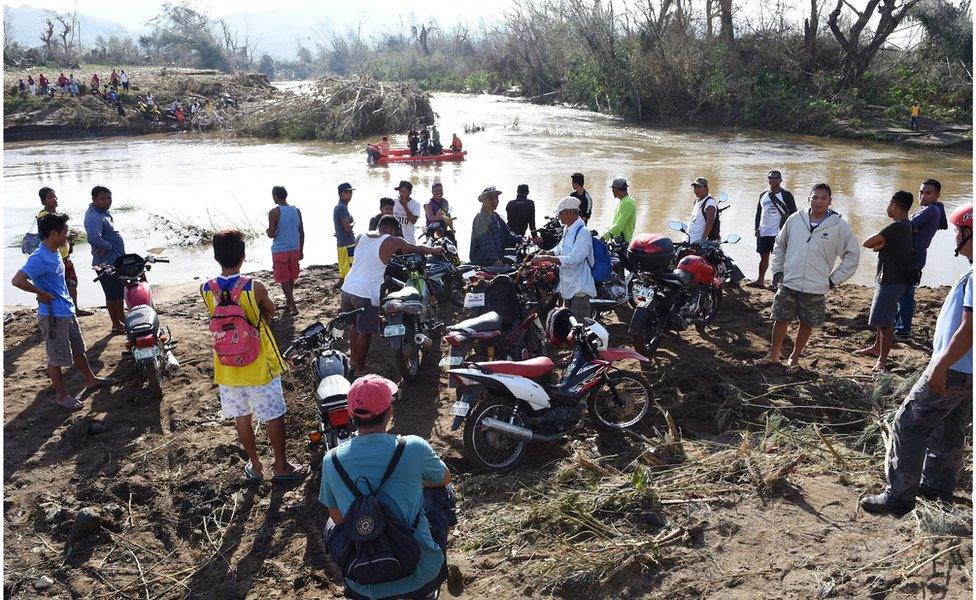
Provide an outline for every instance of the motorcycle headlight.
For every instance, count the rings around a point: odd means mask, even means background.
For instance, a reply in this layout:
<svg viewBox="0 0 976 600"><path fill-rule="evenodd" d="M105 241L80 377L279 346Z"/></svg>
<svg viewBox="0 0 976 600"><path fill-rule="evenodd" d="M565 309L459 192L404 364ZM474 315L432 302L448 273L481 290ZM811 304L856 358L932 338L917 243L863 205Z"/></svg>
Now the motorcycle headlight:
<svg viewBox="0 0 976 600"><path fill-rule="evenodd" d="M401 311L403 307L403 301L395 299L394 300L390 300L384 303L383 308L384 312L391 314L395 314Z"/></svg>

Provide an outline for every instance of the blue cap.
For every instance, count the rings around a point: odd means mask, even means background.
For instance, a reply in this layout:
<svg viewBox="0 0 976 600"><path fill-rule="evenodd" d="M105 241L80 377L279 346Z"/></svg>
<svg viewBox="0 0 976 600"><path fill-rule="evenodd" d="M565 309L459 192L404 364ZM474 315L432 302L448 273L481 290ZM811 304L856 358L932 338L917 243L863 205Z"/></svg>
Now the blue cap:
<svg viewBox="0 0 976 600"><path fill-rule="evenodd" d="M347 191L351 191L355 189L350 184L346 182L347 183L343 183L338 186L338 192L341 193Z"/></svg>

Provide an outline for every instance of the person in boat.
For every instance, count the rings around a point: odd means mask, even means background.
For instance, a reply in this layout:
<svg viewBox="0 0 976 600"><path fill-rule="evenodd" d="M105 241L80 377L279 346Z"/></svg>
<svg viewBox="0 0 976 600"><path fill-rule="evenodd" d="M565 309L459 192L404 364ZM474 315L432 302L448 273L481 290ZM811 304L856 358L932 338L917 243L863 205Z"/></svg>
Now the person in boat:
<svg viewBox="0 0 976 600"><path fill-rule="evenodd" d="M462 147L462 143L460 139L456 133L452 133L452 142L450 148L452 152L456 153L461 151Z"/></svg>
<svg viewBox="0 0 976 600"><path fill-rule="evenodd" d="M419 149L420 155L428 155L431 153L430 142L430 133L426 126L422 126L419 133Z"/></svg>
<svg viewBox="0 0 976 600"><path fill-rule="evenodd" d="M443 149L440 139L440 134L436 126L437 125L433 125L431 131L431 145L432 153L436 155L442 153Z"/></svg>
<svg viewBox="0 0 976 600"><path fill-rule="evenodd" d="M408 143L410 151L410 155L414 156L418 154L419 138L419 134L414 126L412 126L408 133Z"/></svg>
<svg viewBox="0 0 976 600"><path fill-rule="evenodd" d="M381 142L375 145L378 147L381 156L389 156L389 149L390 145L389 140L387 136L383 136Z"/></svg>

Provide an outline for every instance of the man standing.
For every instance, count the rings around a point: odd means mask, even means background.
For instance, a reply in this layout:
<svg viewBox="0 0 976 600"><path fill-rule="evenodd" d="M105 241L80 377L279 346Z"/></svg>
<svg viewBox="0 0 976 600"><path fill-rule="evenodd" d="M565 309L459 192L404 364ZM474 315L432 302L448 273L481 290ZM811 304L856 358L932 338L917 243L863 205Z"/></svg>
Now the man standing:
<svg viewBox="0 0 976 600"><path fill-rule="evenodd" d="M717 239L718 206L717 202L709 193L708 181L702 177L698 177L691 184L696 200L694 204L688 227L688 233L691 243L705 240L707 241Z"/></svg>
<svg viewBox="0 0 976 600"><path fill-rule="evenodd" d="M592 237L580 215L580 202L578 198L567 196L561 200L557 207L558 218L564 227L563 235L552 256L538 256L533 258L533 264L540 264L546 262L553 262L559 265L559 277L558 290L566 305L578 321L582 323L584 319L590 317L590 299L596 295L596 288L591 269L594 260Z"/></svg>
<svg viewBox="0 0 976 600"><path fill-rule="evenodd" d="M921 112L921 108L918 102L914 101L912 106L910 110L911 118L910 123L910 127L913 131L917 130L917 121L920 116Z"/></svg>
<svg viewBox="0 0 976 600"><path fill-rule="evenodd" d="M919 190L919 202L921 209L910 218L914 234L913 243L913 261L916 275L914 284L910 285L899 300L898 312L894 324L894 339L910 340L912 320L915 309L915 291L927 258L927 250L936 232L941 229L949 229L943 204L938 201L942 187L939 181L929 178L921 183Z"/></svg>
<svg viewBox="0 0 976 600"><path fill-rule="evenodd" d="M827 291L842 283L855 274L861 252L850 227L839 214L830 210L831 190L827 183L818 183L811 190L809 199L810 209L790 215L777 237L772 257L773 285L779 285L772 306L773 329L771 349L766 357L756 361L757 367L780 364L782 346L791 322L798 318L800 323L795 339L793 350L786 363L788 372L795 373L800 369L800 358L814 328L819 327L825 321ZM839 257L840 266L833 268Z"/></svg>
<svg viewBox="0 0 976 600"><path fill-rule="evenodd" d="M338 565L349 538L349 527L356 524L346 522L345 516L357 495L373 492L386 512L411 528L411 533L419 548L419 561L414 572L400 579L380 584L364 585L346 579L346 598L433 598L446 578L446 557L448 532L456 523L455 512L456 498L450 485L451 473L424 438L413 435L399 436L387 433L392 419L393 395L399 390L394 383L377 375L366 375L353 383L348 392L349 413L357 427L358 435L323 457L319 501L328 508L329 516L324 535L326 548Z"/></svg>
<svg viewBox="0 0 976 600"><path fill-rule="evenodd" d="M88 242L91 246L93 266L113 265L116 259L125 254L124 240L114 227L114 220L109 210L112 204L112 193L107 187L95 186L91 192L92 202L86 212L84 222ZM112 333L124 333L123 312L124 291L122 282L119 276L107 274L99 279L106 299L106 306L112 323Z"/></svg>
<svg viewBox="0 0 976 600"><path fill-rule="evenodd" d="M276 283L281 285L286 301L286 305L291 314L298 314L298 308L293 296L294 284L300 273L299 261L303 259L304 233L301 211L287 203L287 190L282 186L273 186L272 191L272 198L277 206L269 211L269 227L267 231L268 237L273 238L272 248L273 274Z"/></svg>
<svg viewBox="0 0 976 600"><path fill-rule="evenodd" d="M586 224L592 214L593 202L591 195L584 189L584 174L576 172L572 174L571 179L572 186L574 191L569 195L576 198L580 201L580 216Z"/></svg>
<svg viewBox="0 0 976 600"><path fill-rule="evenodd" d="M122 84L123 88L123 92L126 93L129 91L129 77L126 73L124 69L122 69L120 74L119 79Z"/></svg>
<svg viewBox="0 0 976 600"><path fill-rule="evenodd" d="M506 205L507 223L508 227L515 235L524 236L528 229L531 233L531 237L536 237L535 212L535 206L533 201L527 197L529 192L529 186L523 183L517 186L516 197Z"/></svg>
<svg viewBox="0 0 976 600"><path fill-rule="evenodd" d="M380 294L387 265L395 252L414 253L425 255L442 254L444 250L440 247L415 246L396 236L399 226L398 220L391 215L381 217L376 231L371 231L359 236L355 250L356 258L341 288L341 312L348 312L362 307L366 310L358 315L350 333L351 364L357 376L366 375L366 360L372 335L378 330Z"/></svg>
<svg viewBox="0 0 976 600"><path fill-rule="evenodd" d="M504 249L517 243L516 237L505 222L496 212L501 194L494 186L490 186L481 193L478 199L482 204L482 208L474 218L471 237L469 259L472 264L484 267L503 266Z"/></svg>
<svg viewBox="0 0 976 600"><path fill-rule="evenodd" d="M892 221L877 234L867 239L862 246L878 253L876 287L868 322L876 331L876 340L873 345L854 352L855 355L877 357L873 371L887 371L886 361L893 342L893 323L898 311L898 301L912 283L914 270L912 259L912 227L907 215L914 200L910 192L898 191L891 198L886 212Z"/></svg>
<svg viewBox="0 0 976 600"><path fill-rule="evenodd" d="M955 228L956 253L964 256L970 264L953 285L942 307L936 323L931 361L895 414L886 459L886 488L881 494L864 496L859 502L864 511L880 514L890 513L901 516L914 509L916 495L951 503L958 473L964 454L965 441L972 419L972 390L973 294L972 271L973 207L970 201L953 212L950 221Z"/></svg>
<svg viewBox="0 0 976 600"><path fill-rule="evenodd" d="M36 294L38 302L38 325L45 343L47 356L47 372L56 393L56 404L75 411L83 406L82 401L67 394L60 368L74 365L86 380L85 391L92 390L114 383L111 378L96 378L85 355L86 347L75 314L75 307L69 295L65 281L65 270L58 250L67 243L68 227L68 215L50 213L38 220L38 232L42 242L12 279L12 285L29 293Z"/></svg>
<svg viewBox="0 0 976 600"><path fill-rule="evenodd" d="M418 220L422 210L421 204L411 197L413 184L403 179L395 189L399 195L397 203L394 206L394 215L401 226L403 239L407 241L411 245L416 243L415 234L415 225Z"/></svg>
<svg viewBox="0 0 976 600"><path fill-rule="evenodd" d="M612 181L611 188L612 195L619 200L611 228L603 236L604 241L620 236L628 243L632 239L636 224L636 204L633 198L628 194L628 181L623 178L617 178Z"/></svg>
<svg viewBox="0 0 976 600"><path fill-rule="evenodd" d="M74 264L70 257L73 250L73 241L76 236L74 232L69 230L66 243L59 248L59 252L63 261L66 285L75 308L76 316L92 316L92 312L80 309L78 305L77 294L78 278ZM40 219L49 214L57 214L58 199L54 190L48 187L44 187L39 190L39 195L44 209L37 214L36 218Z"/></svg>
<svg viewBox="0 0 976 600"><path fill-rule="evenodd" d="M338 200L333 212L333 218L335 234L337 241L337 249L339 277L336 287L341 289L344 280L349 271L354 258L355 236L353 228L353 220L348 210L348 205L351 200L354 188L348 183L343 183L338 186Z"/></svg>
<svg viewBox="0 0 976 600"><path fill-rule="evenodd" d="M755 218L755 235L757 239L757 251L760 255L760 260L757 279L747 284L748 287L765 288L765 276L769 262L769 256L773 249L776 237L788 217L797 210L793 195L781 187L782 177L780 171L774 170L768 173L767 178L769 189L761 194L758 201Z"/></svg>

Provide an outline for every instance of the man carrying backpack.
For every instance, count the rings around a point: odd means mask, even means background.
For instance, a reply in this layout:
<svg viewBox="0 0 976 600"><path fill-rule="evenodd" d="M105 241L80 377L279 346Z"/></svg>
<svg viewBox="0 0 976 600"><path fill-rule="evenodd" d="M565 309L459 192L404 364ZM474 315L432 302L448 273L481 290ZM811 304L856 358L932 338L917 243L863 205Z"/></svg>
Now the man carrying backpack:
<svg viewBox="0 0 976 600"><path fill-rule="evenodd" d="M765 288L765 277L769 264L770 255L774 247L776 237L790 215L797 211L795 200L792 194L781 187L782 176L779 170L768 171L767 178L769 188L760 195L757 205L755 220L755 235L757 239L757 252L760 256L757 279L749 283L746 287Z"/></svg>
<svg viewBox="0 0 976 600"><path fill-rule="evenodd" d="M385 378L370 374L355 380L348 392L349 413L358 427L358 435L327 454L323 460L319 501L328 508L330 517L325 529L325 545L341 571L346 583L345 596L351 598L432 598L446 578L446 550L448 530L456 524L454 492L449 486L452 474L427 442L418 436L397 436L387 433L392 419L392 402L398 386Z"/></svg>
<svg viewBox="0 0 976 600"><path fill-rule="evenodd" d="M245 479L254 482L263 481L265 473L257 451L251 414L266 424L274 455L272 481L292 481L304 479L309 473L309 466L296 467L286 460L284 417L286 410L280 376L285 370L284 361L268 324L276 309L264 283L241 275L240 270L245 258L244 234L236 230L223 230L213 237L214 256L221 267L221 274L201 286L201 293L211 317L210 327L214 348L214 381L218 385L222 417L235 420L240 441L250 460L244 467Z"/></svg>
<svg viewBox="0 0 976 600"><path fill-rule="evenodd" d="M532 259L533 264L552 262L559 265L559 279L558 290L566 305L577 320L582 322L584 318L590 317L590 299L596 295L596 290L593 272L594 261L593 237L580 216L580 202L578 198L567 196L562 199L557 207L557 216L565 228L560 243L552 250L553 256L537 256Z"/></svg>

